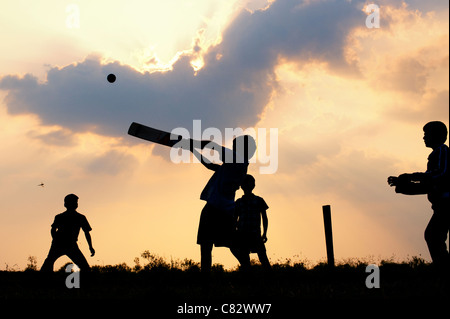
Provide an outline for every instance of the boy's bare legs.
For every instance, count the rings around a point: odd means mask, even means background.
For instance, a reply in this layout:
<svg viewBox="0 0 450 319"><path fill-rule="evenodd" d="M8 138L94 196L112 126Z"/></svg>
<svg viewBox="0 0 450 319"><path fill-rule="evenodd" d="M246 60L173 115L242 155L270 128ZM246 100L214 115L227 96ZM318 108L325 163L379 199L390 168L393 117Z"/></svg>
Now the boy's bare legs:
<svg viewBox="0 0 450 319"><path fill-rule="evenodd" d="M89 265L86 259L77 245L72 247L67 251L67 256L78 266L83 273L84 273L91 270Z"/></svg>
<svg viewBox="0 0 450 319"><path fill-rule="evenodd" d="M266 253L266 249L262 250L257 253L259 258L260 262L264 269L268 270L271 269L271 266Z"/></svg>
<svg viewBox="0 0 450 319"><path fill-rule="evenodd" d="M204 243L200 245L201 253L201 272L204 273L208 273L211 271L212 261L212 255L213 243Z"/></svg>
<svg viewBox="0 0 450 319"><path fill-rule="evenodd" d="M208 242L200 244L201 256L201 263L200 282L205 293L209 293L210 285L210 278L212 262L212 253L213 243Z"/></svg>
<svg viewBox="0 0 450 319"><path fill-rule="evenodd" d="M426 228L425 233L425 238L433 263L441 274L446 274L448 270L450 263L450 257L449 252L446 245L447 235L449 231L450 221L450 217L448 213L449 204L442 207L434 208L434 212Z"/></svg>
<svg viewBox="0 0 450 319"><path fill-rule="evenodd" d="M248 251L234 247L230 249L232 253L238 260L243 270L248 270L250 267L250 256Z"/></svg>
<svg viewBox="0 0 450 319"><path fill-rule="evenodd" d="M53 244L52 244L47 257L44 262L40 270L42 272L53 272L54 264L56 260L60 257L64 255L64 254L61 248Z"/></svg>

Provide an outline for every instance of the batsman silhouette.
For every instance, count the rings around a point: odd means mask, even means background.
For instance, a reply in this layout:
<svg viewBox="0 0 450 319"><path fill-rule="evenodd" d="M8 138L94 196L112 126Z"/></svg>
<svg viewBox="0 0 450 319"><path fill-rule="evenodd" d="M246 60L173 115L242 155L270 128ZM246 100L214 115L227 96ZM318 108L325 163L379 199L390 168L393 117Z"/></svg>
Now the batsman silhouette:
<svg viewBox="0 0 450 319"><path fill-rule="evenodd" d="M191 148L191 151L205 167L215 172L214 173L201 193L200 199L206 201L206 203L201 213L197 238L197 242L200 246L201 254L201 269L202 273L209 273L211 268L212 260L212 252L213 246L231 248L235 224L234 219L235 195L247 173L249 161L254 154L256 149L256 144L254 138L248 135L244 135L238 137L233 140L233 149L231 150L208 140L208 147L213 149L219 153L222 164L215 164L205 159L195 148ZM202 148L206 145L202 140Z"/></svg>

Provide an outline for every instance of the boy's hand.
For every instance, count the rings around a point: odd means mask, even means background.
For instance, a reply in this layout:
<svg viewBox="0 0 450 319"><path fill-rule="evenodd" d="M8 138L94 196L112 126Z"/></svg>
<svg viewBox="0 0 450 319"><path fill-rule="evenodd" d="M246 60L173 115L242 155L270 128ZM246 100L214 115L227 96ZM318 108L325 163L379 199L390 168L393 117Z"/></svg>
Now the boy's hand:
<svg viewBox="0 0 450 319"><path fill-rule="evenodd" d="M391 186L395 186L397 185L398 177L393 176L389 176L387 180L387 181L389 185L389 186L393 187Z"/></svg>
<svg viewBox="0 0 450 319"><path fill-rule="evenodd" d="M90 247L91 256L92 258L95 254L95 251L93 247Z"/></svg>
<svg viewBox="0 0 450 319"><path fill-rule="evenodd" d="M398 186L401 184L410 183L413 175L405 173L406 174L402 174L397 177L392 176L388 177L388 182L390 186Z"/></svg>

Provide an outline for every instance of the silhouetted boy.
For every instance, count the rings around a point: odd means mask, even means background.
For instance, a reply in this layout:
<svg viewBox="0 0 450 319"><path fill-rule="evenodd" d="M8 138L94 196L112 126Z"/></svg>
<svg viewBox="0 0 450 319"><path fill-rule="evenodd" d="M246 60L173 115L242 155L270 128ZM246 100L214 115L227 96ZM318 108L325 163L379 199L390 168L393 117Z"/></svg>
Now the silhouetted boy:
<svg viewBox="0 0 450 319"><path fill-rule="evenodd" d="M235 193L238 189L247 172L248 162L253 155L256 149L256 145L252 136L245 135L237 137L233 141L233 148L232 150L209 141L202 141L202 146L206 144L215 145L215 151L219 152L220 158L223 164L216 164L206 160L202 156L196 149L191 148L192 152L201 162L206 168L214 171L214 173L201 193L200 199L207 201L201 213L197 238L197 242L200 246L201 252L201 271L204 273L209 273L212 262L212 250L213 246L220 247L231 247L234 223L233 219L235 202Z"/></svg>
<svg viewBox="0 0 450 319"><path fill-rule="evenodd" d="M447 138L447 128L444 123L438 121L434 121L426 124L423 128L425 146L433 149L432 153L428 156L427 171L422 173L403 174L397 177L390 176L388 179L389 186L395 186L395 192L409 195L424 194L428 194L428 200L432 203L433 214L425 231L425 238L433 263L441 270L449 271L450 263L450 258L446 243L447 235L450 229L450 184L448 166L448 146L444 144Z"/></svg>
<svg viewBox="0 0 450 319"><path fill-rule="evenodd" d="M66 211L60 214L56 215L53 223L51 226L51 234L53 239L49 253L41 268L41 271L46 272L52 272L55 261L61 256L66 255L83 271L90 270L90 267L84 256L77 245L77 241L80 229L81 228L84 232L92 257L95 253L90 234L91 228L85 216L77 212L76 210L78 206L78 197L73 194L68 194L64 200L64 205L67 209Z"/></svg>
<svg viewBox="0 0 450 319"><path fill-rule="evenodd" d="M266 210L269 208L264 199L256 195L252 192L255 187L255 178L251 175L247 174L241 186L244 194L241 198L236 201L235 210L235 217L237 221L235 240L232 250L233 253L240 262L242 267L247 270L250 266L250 253L257 253L260 261L264 268L269 269L270 265L268 258L266 254L266 249L264 244L267 240L268 220ZM261 236L261 220L262 218L263 232Z"/></svg>

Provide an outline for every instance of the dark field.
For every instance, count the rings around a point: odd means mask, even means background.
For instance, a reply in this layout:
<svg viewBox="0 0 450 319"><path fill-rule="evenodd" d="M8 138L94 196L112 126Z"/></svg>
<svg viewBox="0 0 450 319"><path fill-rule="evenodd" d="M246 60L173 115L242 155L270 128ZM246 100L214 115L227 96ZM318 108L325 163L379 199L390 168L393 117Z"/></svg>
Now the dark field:
<svg viewBox="0 0 450 319"><path fill-rule="evenodd" d="M300 306L316 303L349 301L376 304L383 302L405 302L413 307L416 300L423 304L426 300L443 301L447 304L449 299L448 281L436 275L435 271L431 265L418 258L405 262L398 263L383 261L379 264L380 276L380 288L366 288L366 278L371 274L366 272L367 264L357 261L337 265L332 269L321 263L309 268L302 263L274 263L272 271L266 272L256 264L248 274L240 270L226 271L220 265L216 265L208 278L204 278L200 272L198 263L187 260L181 263L169 264L160 259L153 258L144 266L137 265L132 268L124 264L100 267L94 266L91 273L80 275L80 288L68 289L65 284L68 275L63 268L50 275L42 274L32 269L21 271L0 271L0 301L27 299L42 300L145 300L156 308L162 307L176 314L179 306L200 305L210 304L220 311L222 305L249 303L270 304L272 313L281 309L292 311ZM244 309L233 308L234 313Z"/></svg>

